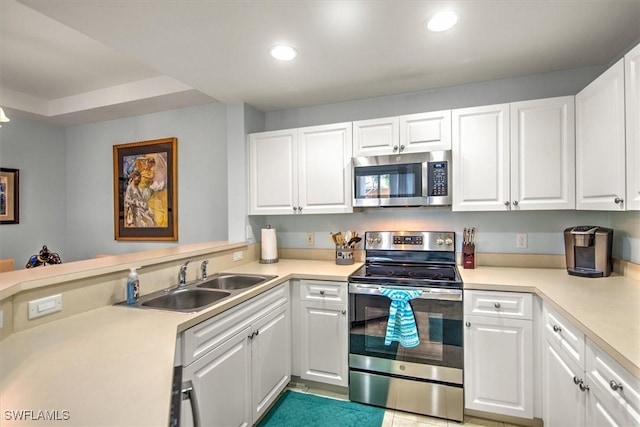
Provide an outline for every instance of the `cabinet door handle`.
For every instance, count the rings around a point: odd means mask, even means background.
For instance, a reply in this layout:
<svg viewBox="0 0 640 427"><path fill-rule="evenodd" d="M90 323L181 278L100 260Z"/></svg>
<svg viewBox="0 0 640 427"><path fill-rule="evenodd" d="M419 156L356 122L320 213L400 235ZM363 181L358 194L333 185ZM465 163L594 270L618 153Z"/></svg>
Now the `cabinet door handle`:
<svg viewBox="0 0 640 427"><path fill-rule="evenodd" d="M464 323L466 324L465 325L466 327L470 327L471 325L472 324L468 321Z"/></svg>
<svg viewBox="0 0 640 427"><path fill-rule="evenodd" d="M623 389L623 385L619 383L618 384L615 380L611 380L609 384L612 390L615 391L622 391Z"/></svg>
<svg viewBox="0 0 640 427"><path fill-rule="evenodd" d="M515 206L517 206L519 202L516 200L511 203Z"/></svg>
<svg viewBox="0 0 640 427"><path fill-rule="evenodd" d="M325 291L323 290L321 290L319 291L320 295L324 296L325 295Z"/></svg>
<svg viewBox="0 0 640 427"><path fill-rule="evenodd" d="M299 207L298 208L299 213L301 213L303 208L301 206Z"/></svg>
<svg viewBox="0 0 640 427"><path fill-rule="evenodd" d="M256 332L252 332L251 335L248 336L248 338L252 340L254 338L259 334L259 331L254 331Z"/></svg>
<svg viewBox="0 0 640 427"><path fill-rule="evenodd" d="M399 150L397 149L400 148L396 145L393 146L393 150L394 152Z"/></svg>
<svg viewBox="0 0 640 427"><path fill-rule="evenodd" d="M615 197L614 201L617 205L618 204L624 203L624 199L617 197Z"/></svg>
<svg viewBox="0 0 640 427"><path fill-rule="evenodd" d="M405 147L404 145L400 145L400 151L402 151L406 148Z"/></svg>
<svg viewBox="0 0 640 427"><path fill-rule="evenodd" d="M294 214L295 213L296 213L298 208L297 207L293 207Z"/></svg>
<svg viewBox="0 0 640 427"><path fill-rule="evenodd" d="M504 205L507 207L509 207L510 203L511 202L507 200L507 201L504 202Z"/></svg>
<svg viewBox="0 0 640 427"><path fill-rule="evenodd" d="M589 386L583 383L583 381L580 381L579 387L582 392L588 391L590 390Z"/></svg>
<svg viewBox="0 0 640 427"><path fill-rule="evenodd" d="M501 304L498 302L497 301L494 305L494 306L496 309L500 309L501 308Z"/></svg>
<svg viewBox="0 0 640 427"><path fill-rule="evenodd" d="M191 380L189 380L182 383L182 400L189 400L192 413L193 423L193 427L201 427L200 414L198 402L196 395L196 392L194 388Z"/></svg>
<svg viewBox="0 0 640 427"><path fill-rule="evenodd" d="M341 311L342 315L346 315L346 310L343 310Z"/></svg>
<svg viewBox="0 0 640 427"><path fill-rule="evenodd" d="M561 327L557 325L553 325L553 331L557 333L561 332L562 330L562 328Z"/></svg>
<svg viewBox="0 0 640 427"><path fill-rule="evenodd" d="M583 381L576 376L574 376L573 379L574 384L578 385L579 384Z"/></svg>

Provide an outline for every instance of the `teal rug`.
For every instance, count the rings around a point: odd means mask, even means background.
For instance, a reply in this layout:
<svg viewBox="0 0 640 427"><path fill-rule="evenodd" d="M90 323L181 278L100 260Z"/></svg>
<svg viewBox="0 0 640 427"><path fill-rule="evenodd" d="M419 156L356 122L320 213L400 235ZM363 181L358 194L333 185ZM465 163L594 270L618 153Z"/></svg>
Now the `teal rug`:
<svg viewBox="0 0 640 427"><path fill-rule="evenodd" d="M384 409L352 402L322 397L314 395L287 390L279 399L258 425L258 427L307 427L311 426L320 427L381 427L384 416Z"/></svg>

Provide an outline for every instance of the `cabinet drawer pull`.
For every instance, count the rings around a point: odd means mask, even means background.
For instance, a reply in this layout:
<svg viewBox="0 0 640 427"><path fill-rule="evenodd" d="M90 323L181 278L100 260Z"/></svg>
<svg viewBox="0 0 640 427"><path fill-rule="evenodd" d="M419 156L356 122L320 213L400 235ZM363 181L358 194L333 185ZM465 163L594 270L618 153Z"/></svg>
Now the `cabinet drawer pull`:
<svg viewBox="0 0 640 427"><path fill-rule="evenodd" d="M614 391L622 391L623 389L623 385L619 383L618 384L615 380L611 380L609 384L610 384L611 389Z"/></svg>
<svg viewBox="0 0 640 427"><path fill-rule="evenodd" d="M557 325L553 325L553 331L558 333L562 331L562 328L561 327Z"/></svg>
<svg viewBox="0 0 640 427"><path fill-rule="evenodd" d="M501 308L501 304L498 302L497 301L494 305L494 306L496 309L500 309Z"/></svg>
<svg viewBox="0 0 640 427"><path fill-rule="evenodd" d="M323 290L321 290L319 291L320 295L324 296L325 295L325 291Z"/></svg>

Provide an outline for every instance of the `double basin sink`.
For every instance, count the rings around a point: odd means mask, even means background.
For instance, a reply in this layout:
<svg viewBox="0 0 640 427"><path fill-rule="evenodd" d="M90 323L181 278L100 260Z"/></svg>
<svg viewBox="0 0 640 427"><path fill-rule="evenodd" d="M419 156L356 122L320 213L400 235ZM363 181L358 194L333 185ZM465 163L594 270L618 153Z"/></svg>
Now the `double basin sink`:
<svg viewBox="0 0 640 427"><path fill-rule="evenodd" d="M173 287L141 297L133 307L156 309L185 312L194 312L199 311L227 298L278 277L273 275L242 274L226 273L218 273L178 287Z"/></svg>

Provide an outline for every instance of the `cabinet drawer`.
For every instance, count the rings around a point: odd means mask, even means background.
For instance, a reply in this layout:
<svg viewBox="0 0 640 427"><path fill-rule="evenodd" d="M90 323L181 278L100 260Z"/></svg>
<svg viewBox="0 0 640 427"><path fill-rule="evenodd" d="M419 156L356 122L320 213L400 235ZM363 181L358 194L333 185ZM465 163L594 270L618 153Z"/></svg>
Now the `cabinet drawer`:
<svg viewBox="0 0 640 427"><path fill-rule="evenodd" d="M336 302L345 303L347 300L347 286L346 282L335 282L312 280L300 280L300 299L306 301L322 301L335 303Z"/></svg>
<svg viewBox="0 0 640 427"><path fill-rule="evenodd" d="M634 376L615 361L594 343L587 339L586 350L586 369L588 377L588 385L596 390L611 411L629 416L628 425L640 425L640 379Z"/></svg>
<svg viewBox="0 0 640 427"><path fill-rule="evenodd" d="M182 347L182 362L185 367L200 357L223 343L256 320L264 316L289 300L289 282L284 283L227 311L190 328L183 332Z"/></svg>
<svg viewBox="0 0 640 427"><path fill-rule="evenodd" d="M515 318L528 320L532 320L532 294L527 293L480 291L469 290L464 292L464 313L468 315L477 315L497 317Z"/></svg>
<svg viewBox="0 0 640 427"><path fill-rule="evenodd" d="M585 336L579 329L548 306L548 304L544 304L543 309L542 326L543 336L551 342L557 344L560 349L573 360L574 360L581 369L585 369Z"/></svg>

